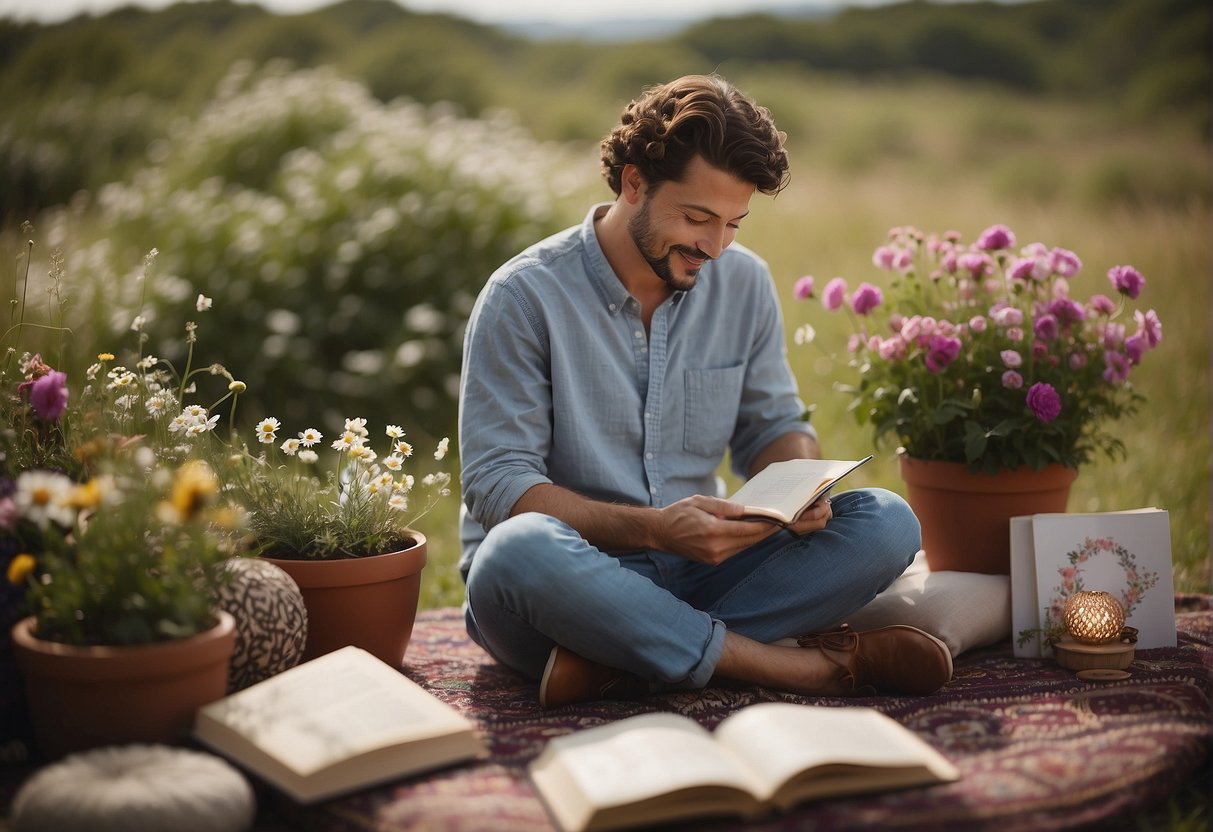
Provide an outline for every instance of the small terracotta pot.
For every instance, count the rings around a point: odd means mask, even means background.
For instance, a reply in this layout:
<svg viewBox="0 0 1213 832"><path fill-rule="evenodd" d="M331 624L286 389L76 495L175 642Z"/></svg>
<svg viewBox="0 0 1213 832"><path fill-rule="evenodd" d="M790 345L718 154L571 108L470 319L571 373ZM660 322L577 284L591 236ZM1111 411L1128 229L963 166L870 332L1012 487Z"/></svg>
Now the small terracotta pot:
<svg viewBox="0 0 1213 832"><path fill-rule="evenodd" d="M39 752L49 760L68 753L113 744L178 742L188 737L197 708L223 697L226 692L230 659L236 640L235 620L228 612L218 611L218 623L209 630L189 638L134 646L76 646L40 639L34 634L35 618L24 618L12 628L14 656L22 675Z"/></svg>
<svg viewBox="0 0 1213 832"><path fill-rule="evenodd" d="M348 645L361 647L393 667L400 667L410 639L419 601L421 572L427 561L427 540L421 533L409 531L414 544L399 551L380 555L330 560L297 560L269 557L262 558L287 572L294 580L302 593L307 613L307 641L302 660L308 660Z"/></svg>
<svg viewBox="0 0 1213 832"><path fill-rule="evenodd" d="M996 475L970 473L963 463L918 460L903 454L899 457L900 473L907 486L907 500L922 525L923 548L931 571L962 571L992 574L1010 574L1010 518L1041 513L1061 513L1066 511L1071 486L1077 476L1077 470L1054 464L1037 471L1026 467L1003 471Z"/></svg>

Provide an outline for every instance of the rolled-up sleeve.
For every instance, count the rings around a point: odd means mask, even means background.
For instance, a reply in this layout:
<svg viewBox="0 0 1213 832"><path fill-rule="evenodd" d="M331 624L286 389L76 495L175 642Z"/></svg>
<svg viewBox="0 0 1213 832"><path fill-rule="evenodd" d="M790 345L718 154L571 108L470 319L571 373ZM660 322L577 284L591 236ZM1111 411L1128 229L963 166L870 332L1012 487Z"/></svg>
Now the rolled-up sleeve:
<svg viewBox="0 0 1213 832"><path fill-rule="evenodd" d="M487 530L509 517L512 507L525 492L537 484L548 483L546 460L551 442L551 388L547 354L547 335L534 311L506 279L491 281L472 311L465 337L459 428L463 499L470 517Z"/></svg>

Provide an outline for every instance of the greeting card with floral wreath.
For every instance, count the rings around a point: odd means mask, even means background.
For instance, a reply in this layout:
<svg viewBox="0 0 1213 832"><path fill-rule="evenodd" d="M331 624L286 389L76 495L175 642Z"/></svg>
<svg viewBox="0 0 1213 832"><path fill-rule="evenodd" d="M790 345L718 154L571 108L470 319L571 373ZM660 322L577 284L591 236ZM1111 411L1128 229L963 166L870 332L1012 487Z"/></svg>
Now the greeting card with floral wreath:
<svg viewBox="0 0 1213 832"><path fill-rule="evenodd" d="M1053 514L1030 517L1030 530L1012 550L1013 593L1032 598L1014 597L1013 632L1019 636L1029 633L1059 633L1066 601L1075 593L1086 590L1106 591L1125 608L1126 624L1138 630L1138 649L1176 645L1169 520L1166 510L1147 510L1088 514ZM1015 571L1035 571L1034 581L1029 585L1016 579ZM1019 649L1031 640L1023 637ZM1028 655L1017 648L1017 655Z"/></svg>

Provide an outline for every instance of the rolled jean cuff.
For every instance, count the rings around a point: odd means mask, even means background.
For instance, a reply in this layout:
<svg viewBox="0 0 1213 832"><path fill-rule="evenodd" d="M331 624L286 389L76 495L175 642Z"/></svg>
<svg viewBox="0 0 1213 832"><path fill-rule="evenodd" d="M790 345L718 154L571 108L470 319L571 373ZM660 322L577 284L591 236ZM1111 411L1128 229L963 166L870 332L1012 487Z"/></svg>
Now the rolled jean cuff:
<svg viewBox="0 0 1213 832"><path fill-rule="evenodd" d="M711 623L711 632L700 661L682 682L671 685L671 689L701 689L707 687L713 676L717 665L723 652L726 630L726 625L722 621L712 618Z"/></svg>

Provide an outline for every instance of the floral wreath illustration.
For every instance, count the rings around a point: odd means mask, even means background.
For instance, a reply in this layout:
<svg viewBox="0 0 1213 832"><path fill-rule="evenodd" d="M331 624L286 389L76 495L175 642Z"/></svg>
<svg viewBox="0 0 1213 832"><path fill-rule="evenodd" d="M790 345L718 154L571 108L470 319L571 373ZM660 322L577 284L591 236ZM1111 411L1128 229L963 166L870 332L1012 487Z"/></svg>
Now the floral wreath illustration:
<svg viewBox="0 0 1213 832"><path fill-rule="evenodd" d="M1124 571L1126 582L1125 589L1118 599L1124 608L1126 619L1144 597L1146 592L1157 584L1160 575L1154 571L1139 571L1135 554L1111 538L1091 538L1087 537L1080 548L1067 552L1068 565L1064 565L1057 570L1062 582L1053 588L1054 595L1045 611L1045 630L1060 625L1067 598L1085 588L1082 573L1083 564L1103 552L1115 555L1119 564Z"/></svg>

